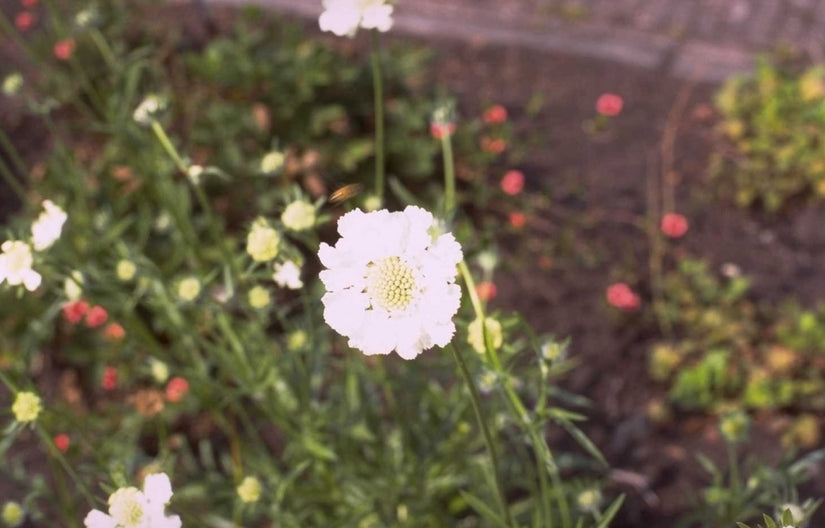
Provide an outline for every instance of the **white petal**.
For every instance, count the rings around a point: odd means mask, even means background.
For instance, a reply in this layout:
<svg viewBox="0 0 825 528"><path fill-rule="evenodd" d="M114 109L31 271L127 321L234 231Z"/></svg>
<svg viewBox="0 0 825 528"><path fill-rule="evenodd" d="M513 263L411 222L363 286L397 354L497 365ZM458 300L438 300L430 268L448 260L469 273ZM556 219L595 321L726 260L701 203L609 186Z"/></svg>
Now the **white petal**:
<svg viewBox="0 0 825 528"><path fill-rule="evenodd" d="M361 293L349 290L345 290L338 292L328 292L322 298L322 302L325 306L324 315L327 324L342 335L350 337L362 326L369 301L366 295Z"/></svg>
<svg viewBox="0 0 825 528"><path fill-rule="evenodd" d="M360 291L364 289L365 283L366 270L364 266L344 266L333 269L324 270L319 273L319 278L329 292L335 292L350 288Z"/></svg>
<svg viewBox="0 0 825 528"><path fill-rule="evenodd" d="M143 491L149 501L154 504L165 505L170 501L173 494L171 483L168 476L164 473L159 473L146 476L143 487Z"/></svg>
<svg viewBox="0 0 825 528"><path fill-rule="evenodd" d="M166 517L155 525L159 528L182 528L182 522L180 517L176 515L172 516Z"/></svg>
<svg viewBox="0 0 825 528"><path fill-rule="evenodd" d="M91 510L84 520L84 526L87 528L116 528L118 522L113 518L99 510Z"/></svg>
<svg viewBox="0 0 825 528"><path fill-rule="evenodd" d="M33 291L38 288L42 281L42 276L38 273L32 270L28 270L23 276L23 283L25 287L29 291Z"/></svg>
<svg viewBox="0 0 825 528"><path fill-rule="evenodd" d="M357 336L353 336L350 341L350 346L360 349L364 354L371 355L379 354L384 355L391 353L396 347L397 341L397 326L383 312L372 310L365 313L363 329Z"/></svg>

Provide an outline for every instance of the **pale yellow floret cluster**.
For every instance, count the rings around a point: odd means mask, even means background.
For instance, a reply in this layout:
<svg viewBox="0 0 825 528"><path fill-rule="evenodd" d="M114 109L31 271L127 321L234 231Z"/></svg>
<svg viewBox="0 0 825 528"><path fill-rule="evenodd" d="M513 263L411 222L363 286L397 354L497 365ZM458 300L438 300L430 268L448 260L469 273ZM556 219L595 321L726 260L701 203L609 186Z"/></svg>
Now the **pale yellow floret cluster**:
<svg viewBox="0 0 825 528"><path fill-rule="evenodd" d="M180 298L185 301L190 302L197 298L201 291L201 283L196 277L187 277L179 281L177 289L177 293Z"/></svg>
<svg viewBox="0 0 825 528"><path fill-rule="evenodd" d="M294 231L302 231L310 228L315 224L316 216L315 206L303 200L298 200L289 204L285 209L281 217L284 226Z"/></svg>
<svg viewBox="0 0 825 528"><path fill-rule="evenodd" d="M272 260L278 255L280 243L280 236L276 230L270 226L266 220L262 218L258 218L253 224L247 238L246 251L257 262L266 262Z"/></svg>
<svg viewBox="0 0 825 528"><path fill-rule="evenodd" d="M18 393L11 408L16 420L21 423L28 423L36 420L42 409L40 398L35 393L25 391Z"/></svg>
<svg viewBox="0 0 825 528"><path fill-rule="evenodd" d="M367 292L374 306L378 306L389 312L405 309L413 299L416 283L413 271L398 256L393 256L381 260L371 266L368 276Z"/></svg>
<svg viewBox="0 0 825 528"><path fill-rule="evenodd" d="M253 503L259 501L261 494L261 483L256 477L248 476L243 479L240 485L238 485L236 489L238 496L243 503Z"/></svg>

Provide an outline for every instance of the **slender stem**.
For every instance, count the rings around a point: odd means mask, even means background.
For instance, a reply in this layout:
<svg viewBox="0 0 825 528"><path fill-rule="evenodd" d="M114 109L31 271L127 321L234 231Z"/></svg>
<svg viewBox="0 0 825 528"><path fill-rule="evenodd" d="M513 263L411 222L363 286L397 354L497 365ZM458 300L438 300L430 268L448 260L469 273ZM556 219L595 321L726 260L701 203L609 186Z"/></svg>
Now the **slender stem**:
<svg viewBox="0 0 825 528"><path fill-rule="evenodd" d="M444 210L445 218L448 222L452 219L455 207L455 182L454 159L451 138L451 134L447 131L442 131L441 138L443 157L445 184Z"/></svg>
<svg viewBox="0 0 825 528"><path fill-rule="evenodd" d="M547 464L554 485L561 490L562 486L552 452L547 445L544 439L535 429L531 421L529 413L513 388L511 380L505 373L502 383L508 404L530 436L537 459L543 464ZM476 318L486 322L486 315L481 301L476 291L475 282L466 263L462 261L457 265L465 283ZM487 356L491 366L499 373L503 373L502 365L491 339L487 332L486 324L482 324L482 328ZM559 498L559 510L565 527L570 524L570 512L562 494ZM542 471L540 482L542 490L546 491L546 480ZM552 526L552 518L548 513L547 520L547 527Z"/></svg>
<svg viewBox="0 0 825 528"><path fill-rule="evenodd" d="M119 71L119 63L111 47L98 29L94 28L89 31L89 35L107 64L113 71Z"/></svg>
<svg viewBox="0 0 825 528"><path fill-rule="evenodd" d="M188 171L188 166L181 157L163 128L157 120L153 119L151 122L151 127L153 131L163 147L175 163L179 170L185 173Z"/></svg>
<svg viewBox="0 0 825 528"><path fill-rule="evenodd" d="M241 276L241 271L228 246L227 239L222 232L217 219L202 188L197 184L192 181L192 186L199 204L208 218L210 228L225 261L236 276ZM188 176L190 166L179 153L161 125L157 120L153 119L150 126L163 147L175 163L178 169Z"/></svg>
<svg viewBox="0 0 825 528"><path fill-rule="evenodd" d="M22 185L2 160L0 160L0 174L4 180L14 193L18 196L20 200L24 202L27 200L25 190Z"/></svg>
<svg viewBox="0 0 825 528"><path fill-rule="evenodd" d="M492 435L482 412L479 395L474 381L466 363L458 348L451 344L450 348L461 373L470 391L472 404L479 425L482 431L490 458L496 486L496 490L505 521L508 526L514 526L506 500L500 474L498 459L495 448Z"/></svg>
<svg viewBox="0 0 825 528"><path fill-rule="evenodd" d="M383 88L380 58L380 43L377 29L373 29L371 33L372 51L371 56L374 96L375 134L375 194L383 203L385 179L384 170L384 133Z"/></svg>
<svg viewBox="0 0 825 528"><path fill-rule="evenodd" d="M730 488L734 495L733 504L733 511L728 512L731 521L735 520L739 514L741 499L741 487L739 469L737 450L733 442L727 442L727 446L730 466L729 474L730 480Z"/></svg>
<svg viewBox="0 0 825 528"><path fill-rule="evenodd" d="M0 127L0 143L7 152L12 162L17 170L22 173L26 173L27 167L24 161L6 133Z"/></svg>

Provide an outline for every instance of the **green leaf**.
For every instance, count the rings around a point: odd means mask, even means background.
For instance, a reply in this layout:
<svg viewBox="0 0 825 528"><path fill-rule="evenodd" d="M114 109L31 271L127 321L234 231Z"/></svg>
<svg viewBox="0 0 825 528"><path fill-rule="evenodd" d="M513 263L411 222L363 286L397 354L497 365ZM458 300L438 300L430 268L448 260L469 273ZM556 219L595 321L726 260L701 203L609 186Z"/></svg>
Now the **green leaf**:
<svg viewBox="0 0 825 528"><path fill-rule="evenodd" d="M608 467L609 465L597 446L576 426L572 423L566 420L560 420L559 422L576 441L592 456L601 463L604 467Z"/></svg>
<svg viewBox="0 0 825 528"><path fill-rule="evenodd" d="M618 512L625 499L625 495L623 494L616 499L604 513L602 518L596 528L607 528L609 524L613 518Z"/></svg>
<svg viewBox="0 0 825 528"><path fill-rule="evenodd" d="M500 527L501 528L511 528L506 523L499 515L492 511L484 501L467 492L461 490L460 493L467 503L471 505L482 517Z"/></svg>

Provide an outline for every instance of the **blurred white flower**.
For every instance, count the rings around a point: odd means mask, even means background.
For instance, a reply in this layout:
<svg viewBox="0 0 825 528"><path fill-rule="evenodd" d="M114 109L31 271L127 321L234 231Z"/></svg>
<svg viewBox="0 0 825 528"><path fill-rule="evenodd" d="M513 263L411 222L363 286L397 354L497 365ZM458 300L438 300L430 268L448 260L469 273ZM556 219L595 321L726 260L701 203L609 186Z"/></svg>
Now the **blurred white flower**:
<svg viewBox="0 0 825 528"><path fill-rule="evenodd" d="M392 18L393 6L388 4L383 0L323 0L324 11L319 18L320 30L332 32L338 36L354 36L359 26L365 29L376 29L382 32L390 31L393 23Z"/></svg>
<svg viewBox="0 0 825 528"><path fill-rule="evenodd" d="M64 281L64 293L69 301L77 301L82 297L83 291L84 279L82 274L79 270L75 270L70 273Z"/></svg>
<svg viewBox="0 0 825 528"><path fill-rule="evenodd" d="M434 236L432 230L437 224L431 213L414 206L408 206L402 213L384 210L368 213L356 209L339 218L338 231L341 237L334 247L322 242L319 252L320 261L328 268L319 274L328 292L322 298L325 320L336 331L349 338L349 345L368 354L388 354L394 350L404 359L412 359L427 348L448 345L456 329L452 319L459 307L461 291L455 283L456 267L463 257L461 247L450 232Z"/></svg>
<svg viewBox="0 0 825 528"><path fill-rule="evenodd" d="M150 94L140 103L133 113L133 119L139 124L147 126L155 119L157 115L166 108L166 101L156 94Z"/></svg>
<svg viewBox="0 0 825 528"><path fill-rule="evenodd" d="M23 85L23 78L21 74L16 72L6 76L3 81L2 86L2 91L5 95L9 96L13 96L18 94Z"/></svg>
<svg viewBox="0 0 825 528"><path fill-rule="evenodd" d="M376 29L381 32L386 32L391 29L393 22L392 20L393 6L385 4L382 0L373 0L365 5L362 12L361 27L365 29Z"/></svg>
<svg viewBox="0 0 825 528"><path fill-rule="evenodd" d="M478 354L485 354L486 350L486 345L480 317L476 319L468 325L468 336L467 341ZM501 347L503 343L503 333L501 323L496 319L488 316L485 320L486 332L490 338L493 348L497 349Z"/></svg>
<svg viewBox="0 0 825 528"><path fill-rule="evenodd" d="M300 268L294 261L288 261L282 264L275 264L273 279L279 286L291 289L299 289L303 287L303 283L300 278Z"/></svg>
<svg viewBox="0 0 825 528"><path fill-rule="evenodd" d="M315 224L316 216L315 206L303 200L296 200L287 206L281 216L281 220L286 228L296 231L301 231L310 228Z"/></svg>
<svg viewBox="0 0 825 528"><path fill-rule="evenodd" d="M45 200L43 203L44 210L34 222L31 227L33 246L35 251L42 251L50 247L54 242L60 238L63 225L67 219L67 215L64 210L49 200Z"/></svg>
<svg viewBox="0 0 825 528"><path fill-rule="evenodd" d="M164 473L149 475L145 478L142 491L134 487L121 488L115 491L108 499L109 509L107 514L99 510L92 510L83 521L86 528L180 528L182 524L180 517L176 515L170 516L165 515L165 507L170 501L173 494L169 477Z"/></svg>
<svg viewBox="0 0 825 528"><path fill-rule="evenodd" d="M256 477L248 476L243 479L243 481L236 488L237 493L242 502L247 503L253 503L259 501L261 494L261 483Z"/></svg>
<svg viewBox="0 0 825 528"><path fill-rule="evenodd" d="M263 157L260 163L260 169L263 174L271 174L276 172L282 168L285 161L285 155L279 151L271 151Z"/></svg>
<svg viewBox="0 0 825 528"><path fill-rule="evenodd" d="M280 236L276 230L270 226L266 219L259 217L253 223L247 237L247 243L246 248L247 252L255 262L265 262L274 259L277 255L279 251L280 241Z"/></svg>
<svg viewBox="0 0 825 528"><path fill-rule="evenodd" d="M199 185L201 182L201 176L203 175L204 169L201 165L190 165L187 170L187 175L189 179L193 185Z"/></svg>
<svg viewBox="0 0 825 528"><path fill-rule="evenodd" d="M40 284L43 277L32 269L33 262L32 249L27 243L20 241L13 241L9 240L0 245L0 278L0 284L5 280L11 285L18 285L23 284L26 289L33 292Z"/></svg>

